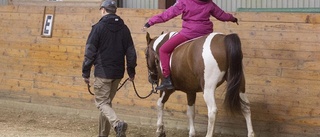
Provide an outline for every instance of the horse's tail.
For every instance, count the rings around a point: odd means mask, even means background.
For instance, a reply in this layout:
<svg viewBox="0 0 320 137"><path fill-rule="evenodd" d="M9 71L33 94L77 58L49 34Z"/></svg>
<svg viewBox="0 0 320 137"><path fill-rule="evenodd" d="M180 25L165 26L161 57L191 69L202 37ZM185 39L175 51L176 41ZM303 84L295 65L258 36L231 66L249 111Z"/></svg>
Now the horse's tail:
<svg viewBox="0 0 320 137"><path fill-rule="evenodd" d="M242 62L243 56L241 48L241 42L239 36L236 34L230 34L225 37L225 38L224 42L226 46L227 52L227 59L229 68L227 74L227 90L224 102L224 105L227 110L233 114L236 113L240 113L241 111L241 106L244 102L241 100L240 95L240 89L244 74L243 73L243 69Z"/></svg>

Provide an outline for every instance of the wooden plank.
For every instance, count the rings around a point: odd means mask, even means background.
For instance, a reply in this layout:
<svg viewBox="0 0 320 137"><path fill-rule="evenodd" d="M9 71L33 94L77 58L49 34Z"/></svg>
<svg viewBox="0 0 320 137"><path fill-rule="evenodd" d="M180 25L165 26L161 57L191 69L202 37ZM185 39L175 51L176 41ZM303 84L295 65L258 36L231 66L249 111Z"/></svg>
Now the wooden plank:
<svg viewBox="0 0 320 137"><path fill-rule="evenodd" d="M281 22L304 23L318 24L320 23L317 19L320 15L312 13L313 14L299 13L272 13L254 12L237 12L232 14L239 19L239 22ZM282 14L281 15L281 16L278 15ZM259 21L256 20L259 19Z"/></svg>
<svg viewBox="0 0 320 137"><path fill-rule="evenodd" d="M92 26L92 23L90 22L76 22L65 24L67 23L59 22L55 22L53 28L53 29L66 30L73 30L71 29L77 28L77 30L86 31L90 31Z"/></svg>
<svg viewBox="0 0 320 137"><path fill-rule="evenodd" d="M282 76L285 77L299 79L314 80L320 80L320 72L319 70L315 70L311 71L312 70L306 71L308 70L302 70L288 69L284 69L282 72Z"/></svg>
<svg viewBox="0 0 320 137"><path fill-rule="evenodd" d="M84 30L79 30L75 29L77 30L67 29L69 30L63 29L54 29L52 33L53 33L55 37L73 38L86 39L87 39L88 36L90 32L89 30L83 31Z"/></svg>
<svg viewBox="0 0 320 137"><path fill-rule="evenodd" d="M16 22L23 21L32 21L39 20L40 16L42 19L43 15L44 14L38 14L32 13L34 14L26 13L1 13L0 15L0 19L13 20L18 21Z"/></svg>
<svg viewBox="0 0 320 137"><path fill-rule="evenodd" d="M1 74L3 74L3 78L15 79L22 80L33 81L34 75L34 73L32 72L25 72L13 70L9 70L11 71L6 71ZM20 82L21 84L21 81Z"/></svg>
<svg viewBox="0 0 320 137"><path fill-rule="evenodd" d="M63 94L63 92L56 89L48 89L46 88L42 89L34 88L30 91L29 92L29 93L38 94L36 95L42 96L46 96L57 97L62 96L68 98L77 98L81 97L79 95L79 93L75 92L64 92Z"/></svg>
<svg viewBox="0 0 320 137"><path fill-rule="evenodd" d="M73 46L85 45L86 41L86 39L80 38L82 39L72 38L60 38L60 43L64 45L75 45Z"/></svg>
<svg viewBox="0 0 320 137"><path fill-rule="evenodd" d="M260 68L247 66L244 68L244 72L248 74L260 76L263 75L276 76L280 76L281 74L281 68L274 68L266 67Z"/></svg>
<svg viewBox="0 0 320 137"><path fill-rule="evenodd" d="M12 58L11 56L12 61L14 61L19 65L14 64L10 64L10 67L13 67L15 69L19 68L21 72L22 71L29 71L40 72L43 67L50 67L51 65L50 63L49 65L47 58L46 60L46 56L44 56L41 58L30 58L28 55L28 58ZM18 66L21 65L21 67Z"/></svg>
<svg viewBox="0 0 320 137"><path fill-rule="evenodd" d="M65 23L75 22L79 22L86 21L85 19L84 21L84 17L83 15L79 15L65 14L60 14L56 13L54 17L54 22Z"/></svg>
<svg viewBox="0 0 320 137"><path fill-rule="evenodd" d="M21 20L10 21L12 20L4 20L6 21L1 21L1 27L7 28L11 28L13 26L16 28L24 28L22 29L29 28L34 28L41 29L42 25L42 19L41 21L39 20L34 20L31 22L32 21L23 20L19 21ZM43 18L41 17L43 16L39 17L39 18Z"/></svg>
<svg viewBox="0 0 320 137"><path fill-rule="evenodd" d="M300 70L305 70L316 71L320 70L320 62L317 60L313 61L306 61L301 64L298 68Z"/></svg>
<svg viewBox="0 0 320 137"><path fill-rule="evenodd" d="M24 89L31 89L33 85L33 81L31 80L13 79L15 78L7 78L4 80L5 79L1 79L1 85L6 85L12 88L17 87L17 89L23 90Z"/></svg>
<svg viewBox="0 0 320 137"><path fill-rule="evenodd" d="M8 34L6 35L0 34L0 41L14 42L19 43L32 43L37 39L33 36L26 35L20 34L14 34L16 35Z"/></svg>
<svg viewBox="0 0 320 137"><path fill-rule="evenodd" d="M122 17L126 16L130 17L128 16L135 17L148 17L148 18L154 15L162 13L165 10L163 9L138 9L122 8L118 8L117 11L117 15L121 16Z"/></svg>
<svg viewBox="0 0 320 137"><path fill-rule="evenodd" d="M9 5L5 5L7 6L1 6L0 11L2 13L12 12L16 12L17 11L17 7L15 6ZM0 13L0 15L1 15L1 14Z"/></svg>
<svg viewBox="0 0 320 137"><path fill-rule="evenodd" d="M256 49L247 49L243 50L244 57L251 57L260 58L271 59L288 60L317 60L318 54L320 54L320 52L301 52L295 51L297 52L292 51L282 50L274 50Z"/></svg>
<svg viewBox="0 0 320 137"><path fill-rule="evenodd" d="M318 37L319 37L319 34L315 33L299 32L294 33L286 32L274 32L256 31L238 31L240 32L235 32L241 35L241 38L246 39L266 40L279 41L292 41L309 42L319 42L320 40Z"/></svg>
<svg viewBox="0 0 320 137"><path fill-rule="evenodd" d="M320 51L320 47L318 43L314 42L310 42L292 41L268 41L264 40L248 39L241 39L242 47L243 51L245 51L247 49L255 49L259 50L262 49L277 50L282 51L282 50L286 51L290 51L295 52L295 51L306 52L318 52ZM241 35L240 36L241 38Z"/></svg>
<svg viewBox="0 0 320 137"><path fill-rule="evenodd" d="M0 46L0 54L1 52L3 56L16 57L27 57L28 52L27 50L19 49L13 49L1 48Z"/></svg>
<svg viewBox="0 0 320 137"><path fill-rule="evenodd" d="M250 30L265 31L270 32L274 31L285 32L289 32L293 33L300 32L318 32L316 31L320 29L320 24L316 24L300 23L295 23L289 22L285 23L281 22L267 22L263 23L259 22L255 22L251 21L253 22L239 22L239 25L235 25L231 23L225 23L220 26L224 28L225 29L235 31L246 30Z"/></svg>
<svg viewBox="0 0 320 137"><path fill-rule="evenodd" d="M14 6L17 8L17 12L20 13L26 13L39 14L43 14L44 12L45 6L32 6L24 5L22 6Z"/></svg>
<svg viewBox="0 0 320 137"><path fill-rule="evenodd" d="M72 14L70 15L75 14L91 14L91 15L95 13L97 13L98 16L100 14L98 14L99 12L99 8L93 7L85 7L87 8L72 6L66 6L68 7L62 6L57 6L56 9L56 14Z"/></svg>
<svg viewBox="0 0 320 137"><path fill-rule="evenodd" d="M307 80L293 80L289 78L277 78L280 79L285 79L288 81L282 80L272 79L268 80L274 83L279 82L279 84L271 84L272 86L269 85L266 81L264 85L260 85L254 84L251 82L247 84L246 89L250 95L248 95L250 99L251 94L254 94L258 96L260 95L262 96L258 98L263 98L267 95L273 95L277 96L284 97L288 96L288 92L284 92L286 91L290 91L290 95L294 96L315 97L319 96L319 91L317 91L318 86L314 86L320 83L316 81L308 83ZM264 80L264 78L261 78L260 82ZM301 81L305 81L305 83L299 82ZM248 77L249 79L252 77ZM263 77L264 76L259 76L262 77ZM314 92L309 92L312 91Z"/></svg>
<svg viewBox="0 0 320 137"><path fill-rule="evenodd" d="M27 28L23 28L7 27L0 27L0 35L4 35L3 36L10 34L16 35L16 34L31 35L32 33L32 29ZM38 34L40 34L39 32Z"/></svg>
<svg viewBox="0 0 320 137"><path fill-rule="evenodd" d="M247 57L243 59L243 64L246 66L255 67L259 67L264 68L262 67L269 68L297 68L299 62L297 61L299 60L289 60L273 59L258 58L252 57Z"/></svg>
<svg viewBox="0 0 320 137"><path fill-rule="evenodd" d="M84 50L84 47L76 46L69 46L53 45L44 45L38 44L34 44L32 45L31 45L29 49L31 50L29 51L35 51L33 52L40 51L57 52L66 53L70 53L75 55L83 53L80 51Z"/></svg>
<svg viewBox="0 0 320 137"><path fill-rule="evenodd" d="M247 73L246 78L247 76L246 83L252 85L267 86L265 85L277 87L279 86L286 87L294 87L299 88L299 87L308 89L307 87L308 85L311 89L317 87L319 83L315 80L306 79L296 78L291 78L295 76L296 75L289 75L285 76L283 73L281 77L269 75L260 76L248 74ZM283 89L285 89L284 87ZM314 92L316 92L315 90Z"/></svg>
<svg viewBox="0 0 320 137"><path fill-rule="evenodd" d="M47 38L43 38L39 36L35 38L37 39L35 40L36 44L45 44L45 43L49 45L57 45L64 44L70 46L76 46L83 45L87 42L86 41L85 39L69 38L61 38L57 37Z"/></svg>

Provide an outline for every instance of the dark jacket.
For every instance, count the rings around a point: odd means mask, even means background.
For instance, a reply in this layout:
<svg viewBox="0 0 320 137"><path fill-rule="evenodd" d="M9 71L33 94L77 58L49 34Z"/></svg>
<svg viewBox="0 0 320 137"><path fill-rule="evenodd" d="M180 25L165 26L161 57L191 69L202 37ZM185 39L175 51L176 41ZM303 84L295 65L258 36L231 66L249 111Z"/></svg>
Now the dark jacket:
<svg viewBox="0 0 320 137"><path fill-rule="evenodd" d="M137 59L135 48L133 42L130 31L121 18L115 14L109 14L102 17L97 24L93 25L86 44L85 57L83 62L82 73L83 78L89 78L90 76L91 67L94 65L94 76L97 77L111 79L120 79L124 77L125 67L125 59L126 57L127 68L127 72L130 78L135 76L136 59Z"/></svg>

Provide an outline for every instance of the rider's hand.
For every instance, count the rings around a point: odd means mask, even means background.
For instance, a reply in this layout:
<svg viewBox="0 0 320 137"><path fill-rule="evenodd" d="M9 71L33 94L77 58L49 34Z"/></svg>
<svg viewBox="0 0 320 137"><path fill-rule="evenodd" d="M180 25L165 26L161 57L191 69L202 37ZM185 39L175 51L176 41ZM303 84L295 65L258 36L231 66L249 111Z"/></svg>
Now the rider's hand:
<svg viewBox="0 0 320 137"><path fill-rule="evenodd" d="M89 78L84 78L84 82L87 84L90 84L90 82Z"/></svg>
<svg viewBox="0 0 320 137"><path fill-rule="evenodd" d="M147 28L151 27L150 26L149 22L148 24L147 22L142 29L143 32L146 32Z"/></svg>
<svg viewBox="0 0 320 137"><path fill-rule="evenodd" d="M231 22L238 24L237 25L240 25L238 23L238 19L236 18L233 18L235 19Z"/></svg>
<svg viewBox="0 0 320 137"><path fill-rule="evenodd" d="M147 28L145 27L144 26L141 30L143 31L141 32L146 32Z"/></svg>

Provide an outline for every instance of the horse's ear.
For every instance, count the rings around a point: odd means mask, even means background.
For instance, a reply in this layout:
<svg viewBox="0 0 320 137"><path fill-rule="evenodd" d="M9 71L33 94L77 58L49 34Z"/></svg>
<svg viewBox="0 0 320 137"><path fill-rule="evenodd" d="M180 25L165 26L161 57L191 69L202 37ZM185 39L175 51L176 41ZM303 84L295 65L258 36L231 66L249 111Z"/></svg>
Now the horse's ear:
<svg viewBox="0 0 320 137"><path fill-rule="evenodd" d="M147 43L148 45L151 41L152 40L149 33L147 31L146 36Z"/></svg>

